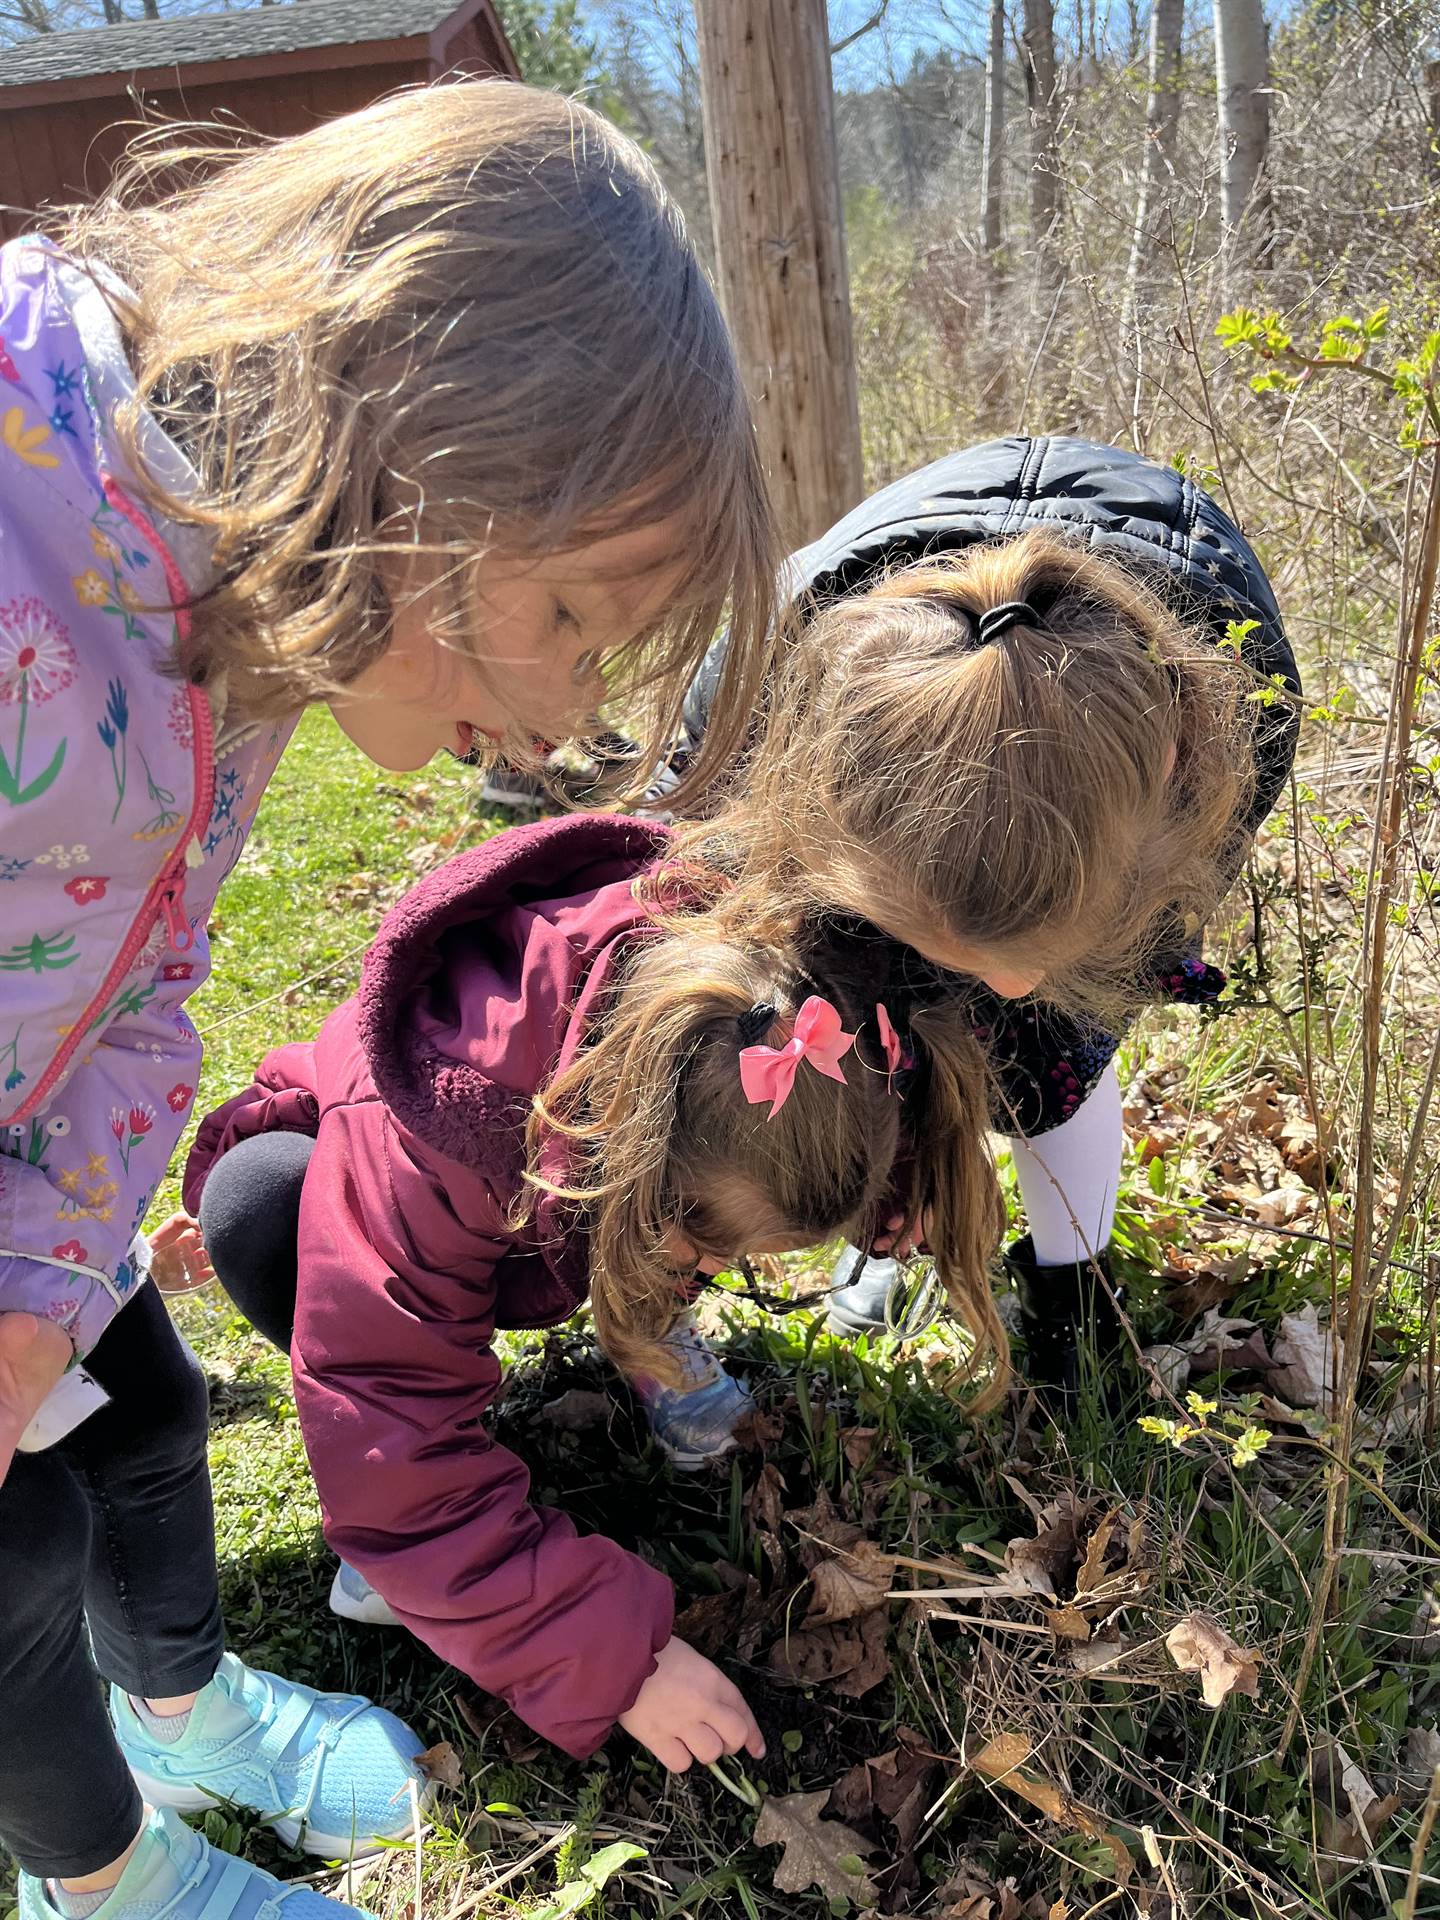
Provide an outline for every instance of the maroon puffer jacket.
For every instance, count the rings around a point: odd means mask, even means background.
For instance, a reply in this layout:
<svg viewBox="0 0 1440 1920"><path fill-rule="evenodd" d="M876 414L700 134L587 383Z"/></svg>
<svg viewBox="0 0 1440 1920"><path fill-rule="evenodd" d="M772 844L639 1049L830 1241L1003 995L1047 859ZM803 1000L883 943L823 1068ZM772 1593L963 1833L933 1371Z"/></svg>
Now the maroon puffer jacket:
<svg viewBox="0 0 1440 1920"><path fill-rule="evenodd" d="M500 1383L494 1329L546 1326L570 1316L588 1291L586 1236L552 1204L521 1234L506 1224L524 1163L523 1131L532 1093L573 1053L615 956L649 924L631 883L665 845L656 827L611 816L574 816L511 829L432 874L394 907L366 958L360 990L328 1019L315 1043L282 1046L262 1061L254 1084L203 1121L185 1173L185 1203L194 1212L209 1166L232 1145L263 1130L296 1130L316 1137L301 1204L298 1301L292 1357L297 1405L331 1546L366 1576L420 1639L575 1757L590 1755L635 1697L672 1629L673 1591L667 1579L609 1539L578 1535L568 1518L530 1503L527 1468L486 1434L485 1415Z"/></svg>

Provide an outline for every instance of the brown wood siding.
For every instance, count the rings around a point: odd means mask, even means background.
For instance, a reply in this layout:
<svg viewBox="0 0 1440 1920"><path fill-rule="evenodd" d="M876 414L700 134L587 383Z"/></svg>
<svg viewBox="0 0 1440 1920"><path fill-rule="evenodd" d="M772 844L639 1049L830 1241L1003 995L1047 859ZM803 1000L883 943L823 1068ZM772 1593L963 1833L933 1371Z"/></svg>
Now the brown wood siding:
<svg viewBox="0 0 1440 1920"><path fill-rule="evenodd" d="M8 238L33 224L25 215L43 205L93 196L106 184L117 159L136 130L135 103L118 88L111 95L27 105L14 112L0 111L0 200L25 210L25 214L0 213L0 234ZM327 70L235 74L218 83L193 84L181 74L182 85L143 88L145 104L165 117L237 121L264 135L281 136L306 130L321 121L361 107L399 87L430 78L430 61L412 59L380 64L331 67Z"/></svg>
<svg viewBox="0 0 1440 1920"><path fill-rule="evenodd" d="M437 76L452 73L480 76L506 72L507 65L497 44L493 28L483 14L477 14L463 24L438 47L435 70Z"/></svg>

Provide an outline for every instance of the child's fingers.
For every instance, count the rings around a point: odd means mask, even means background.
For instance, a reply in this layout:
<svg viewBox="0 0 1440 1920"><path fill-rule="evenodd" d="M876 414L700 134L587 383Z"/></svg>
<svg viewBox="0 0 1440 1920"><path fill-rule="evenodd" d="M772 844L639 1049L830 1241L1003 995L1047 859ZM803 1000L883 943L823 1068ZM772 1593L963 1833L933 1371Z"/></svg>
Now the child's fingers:
<svg viewBox="0 0 1440 1920"><path fill-rule="evenodd" d="M668 1770L679 1773L687 1771L692 1764L693 1757L689 1748L677 1736L661 1734L643 1742Z"/></svg>
<svg viewBox="0 0 1440 1920"><path fill-rule="evenodd" d="M760 1739L758 1727L742 1698L735 1704L716 1705L708 1714L709 1724L723 1737L725 1753L736 1753L743 1749L751 1751L758 1757L764 1752L762 1739L758 1751L752 1743Z"/></svg>
<svg viewBox="0 0 1440 1920"><path fill-rule="evenodd" d="M757 1722L747 1700L738 1687L727 1681L723 1702L717 1703L717 1711L732 1717L737 1721L740 1732L731 1750L737 1750L741 1744L757 1758L764 1756L765 1744ZM713 1712L710 1717L717 1726L721 1724Z"/></svg>
<svg viewBox="0 0 1440 1920"><path fill-rule="evenodd" d="M698 1722L686 1729L685 1741L695 1759L703 1765L708 1765L720 1759L729 1749L721 1733L712 1725L705 1722Z"/></svg>

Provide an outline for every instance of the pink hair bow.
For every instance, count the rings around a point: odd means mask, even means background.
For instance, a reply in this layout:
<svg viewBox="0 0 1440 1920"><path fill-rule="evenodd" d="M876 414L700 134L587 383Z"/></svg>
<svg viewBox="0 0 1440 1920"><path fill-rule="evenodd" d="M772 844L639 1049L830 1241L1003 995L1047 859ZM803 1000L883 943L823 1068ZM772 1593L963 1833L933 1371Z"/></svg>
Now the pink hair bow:
<svg viewBox="0 0 1440 1920"><path fill-rule="evenodd" d="M745 1097L753 1105L771 1101L770 1120L776 1116L789 1097L800 1062L807 1059L815 1070L842 1084L848 1084L838 1062L855 1042L856 1034L843 1032L839 1013L829 1001L818 995L806 999L796 1017L792 1038L780 1049L759 1045L743 1048L739 1055L741 1081Z"/></svg>
<svg viewBox="0 0 1440 1920"><path fill-rule="evenodd" d="M877 1024L887 1068L887 1093L892 1093L895 1074L906 1064L903 1047L898 1034L883 1003L876 1002Z"/></svg>

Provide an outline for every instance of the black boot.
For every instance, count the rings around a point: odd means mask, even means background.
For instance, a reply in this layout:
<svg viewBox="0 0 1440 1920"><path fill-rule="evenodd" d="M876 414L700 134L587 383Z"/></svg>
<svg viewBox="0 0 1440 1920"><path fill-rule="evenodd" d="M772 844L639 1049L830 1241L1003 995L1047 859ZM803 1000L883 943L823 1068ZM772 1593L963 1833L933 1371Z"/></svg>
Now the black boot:
<svg viewBox="0 0 1440 1920"><path fill-rule="evenodd" d="M1019 1300L1027 1359L1024 1378L1051 1404L1073 1404L1080 1384L1079 1340L1083 1334L1106 1381L1129 1348L1117 1309L1125 1307L1124 1289L1113 1281L1107 1255L1102 1251L1095 1260L1064 1266L1042 1266L1035 1261L1032 1241L1028 1235L1007 1247L1002 1258Z"/></svg>

